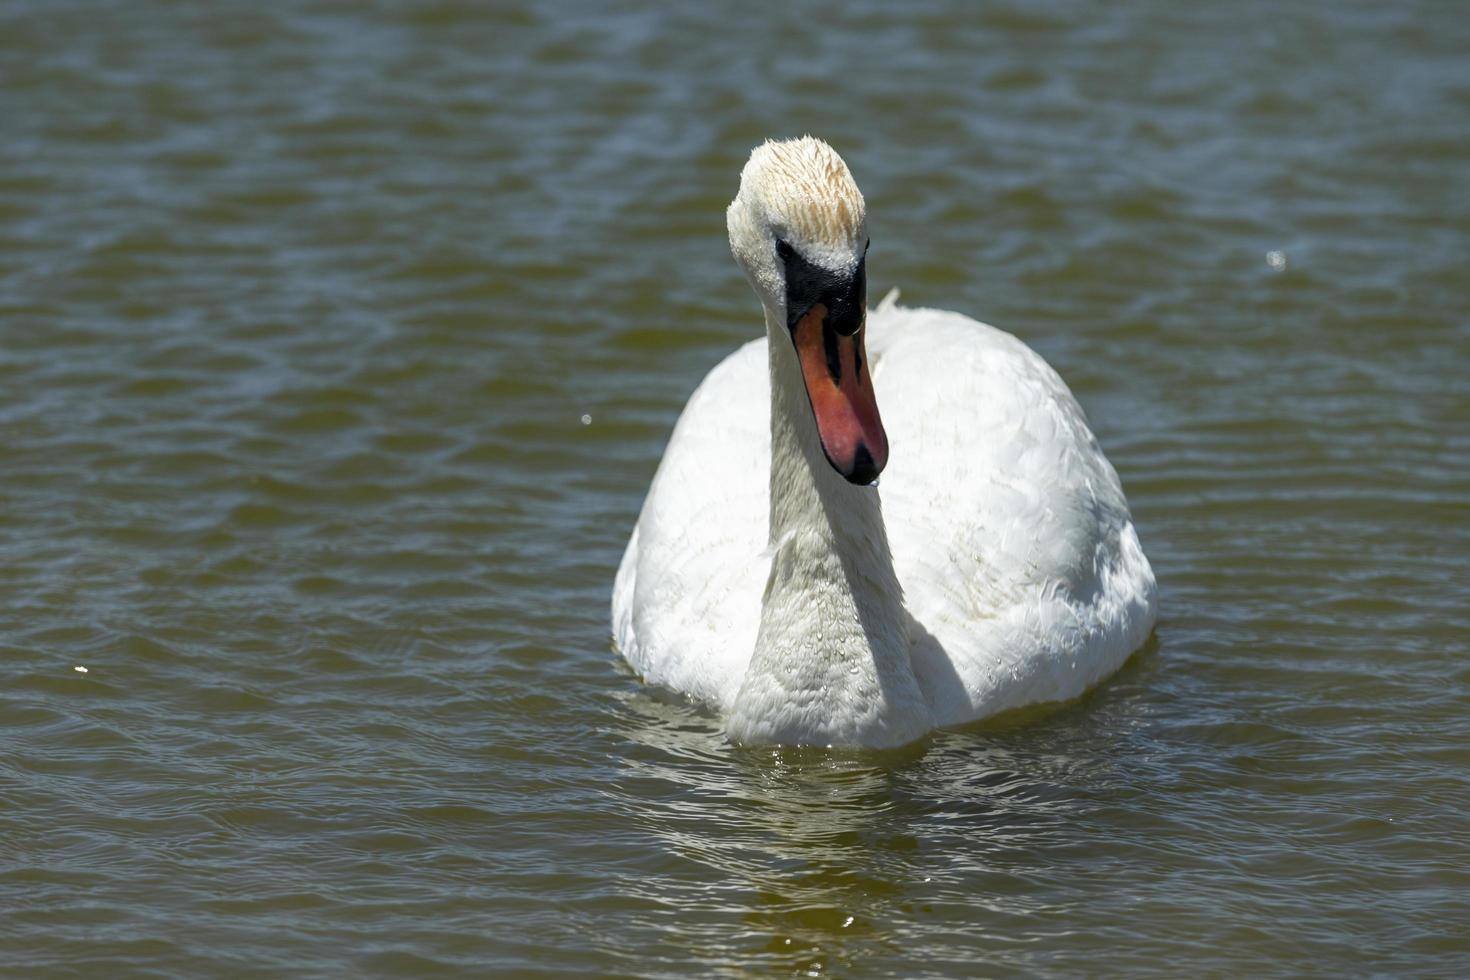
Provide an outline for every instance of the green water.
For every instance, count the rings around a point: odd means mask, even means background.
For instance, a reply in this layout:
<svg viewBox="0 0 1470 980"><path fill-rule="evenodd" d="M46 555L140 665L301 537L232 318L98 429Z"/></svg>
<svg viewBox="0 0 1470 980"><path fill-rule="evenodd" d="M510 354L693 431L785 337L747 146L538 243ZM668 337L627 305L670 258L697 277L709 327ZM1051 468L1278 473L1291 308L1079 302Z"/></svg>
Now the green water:
<svg viewBox="0 0 1470 980"><path fill-rule="evenodd" d="M835 975L1461 975L1470 972L1470 11L1461 2L688 5L393 3L10 2L0 12L0 974L19 976ZM735 750L710 714L640 686L610 651L607 602L614 569L677 411L706 369L761 329L757 304L727 253L722 213L753 143L808 130L842 151L868 197L871 294L959 310L1017 333L1068 379L1122 477L1163 597L1155 639L1124 671L1078 704L877 756Z"/></svg>

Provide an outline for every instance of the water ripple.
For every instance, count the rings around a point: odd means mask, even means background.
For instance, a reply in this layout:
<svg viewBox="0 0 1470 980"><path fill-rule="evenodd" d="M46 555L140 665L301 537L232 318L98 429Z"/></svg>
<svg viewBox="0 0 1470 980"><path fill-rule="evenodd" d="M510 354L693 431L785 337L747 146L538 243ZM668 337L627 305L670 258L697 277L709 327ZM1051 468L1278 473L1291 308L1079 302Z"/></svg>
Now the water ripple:
<svg viewBox="0 0 1470 980"><path fill-rule="evenodd" d="M0 900L7 968L26 975L579 973L640 976L1082 974L1466 973L1470 852L1466 652L1470 499L1466 166L1468 22L1443 4L1002 6L977 12L945 2L737 12L721 4L660 11L419 0L395 5L231 8L13 3L0 16L6 148L0 173L0 580L9 599L0 621ZM609 651L605 606L612 573L673 419L703 370L760 329L754 303L723 245L723 209L750 144L809 129L839 145L869 196L875 293L965 311L1018 333L1069 379L1124 481L1164 595L1157 636L1116 678L1080 702L946 733L886 755L733 749L709 713L638 684Z"/></svg>

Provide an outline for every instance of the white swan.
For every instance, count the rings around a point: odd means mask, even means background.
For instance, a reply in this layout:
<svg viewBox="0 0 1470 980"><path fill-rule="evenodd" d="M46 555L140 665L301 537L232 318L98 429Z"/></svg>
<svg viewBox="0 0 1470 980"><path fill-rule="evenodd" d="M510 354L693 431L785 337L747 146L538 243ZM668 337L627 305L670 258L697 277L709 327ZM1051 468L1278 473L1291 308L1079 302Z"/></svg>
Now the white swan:
<svg viewBox="0 0 1470 980"><path fill-rule="evenodd" d="M755 148L726 217L732 250L764 307L767 337L745 344L712 370L690 399L674 430L621 563L612 595L613 628L619 650L646 681L683 692L722 710L728 736L737 742L888 747L910 742L937 726L960 724L1024 705L1075 698L1119 667L1148 637L1156 616L1156 586L1117 478L1065 384L1043 360L1011 335L952 312L900 308L889 299L868 314L865 304L865 204L843 160L824 142L809 137Z"/></svg>

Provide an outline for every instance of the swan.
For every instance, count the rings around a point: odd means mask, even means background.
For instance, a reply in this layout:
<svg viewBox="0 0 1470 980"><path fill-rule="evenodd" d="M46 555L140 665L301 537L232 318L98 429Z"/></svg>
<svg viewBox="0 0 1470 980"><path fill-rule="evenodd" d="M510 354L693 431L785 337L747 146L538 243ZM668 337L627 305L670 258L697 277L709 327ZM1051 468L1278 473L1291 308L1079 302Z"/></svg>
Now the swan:
<svg viewBox="0 0 1470 980"><path fill-rule="evenodd" d="M1147 639L1155 622L1157 589L1119 481L1067 386L1042 358L1013 336L957 313L899 306L893 293L871 312L866 308L866 204L843 159L825 141L804 137L755 147L726 216L731 250L763 306L766 334L731 353L697 386L676 424L616 573L610 608L616 648L643 679L712 706L723 715L727 738L737 743L885 748L905 745L940 727L960 725L1025 705L1074 699L1121 666Z"/></svg>

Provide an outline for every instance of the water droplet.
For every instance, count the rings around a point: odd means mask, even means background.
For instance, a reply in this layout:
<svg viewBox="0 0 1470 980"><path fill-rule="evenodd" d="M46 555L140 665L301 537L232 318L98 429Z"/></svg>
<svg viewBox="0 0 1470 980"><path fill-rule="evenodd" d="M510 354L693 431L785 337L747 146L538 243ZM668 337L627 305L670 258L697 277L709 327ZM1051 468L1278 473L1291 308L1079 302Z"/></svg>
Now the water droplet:
<svg viewBox="0 0 1470 980"><path fill-rule="evenodd" d="M73 666L73 671L80 673L88 673L88 668L84 666L80 665Z"/></svg>
<svg viewBox="0 0 1470 980"><path fill-rule="evenodd" d="M842 928L846 928L852 925L854 921L854 916L849 915L842 924Z"/></svg>
<svg viewBox="0 0 1470 980"><path fill-rule="evenodd" d="M584 425L590 425L592 421L592 416L589 414L583 414L580 418L581 423Z"/></svg>
<svg viewBox="0 0 1470 980"><path fill-rule="evenodd" d="M1267 252L1265 257L1267 265L1272 269L1278 271L1284 270L1287 265L1287 259L1284 251L1278 250L1272 250Z"/></svg>

